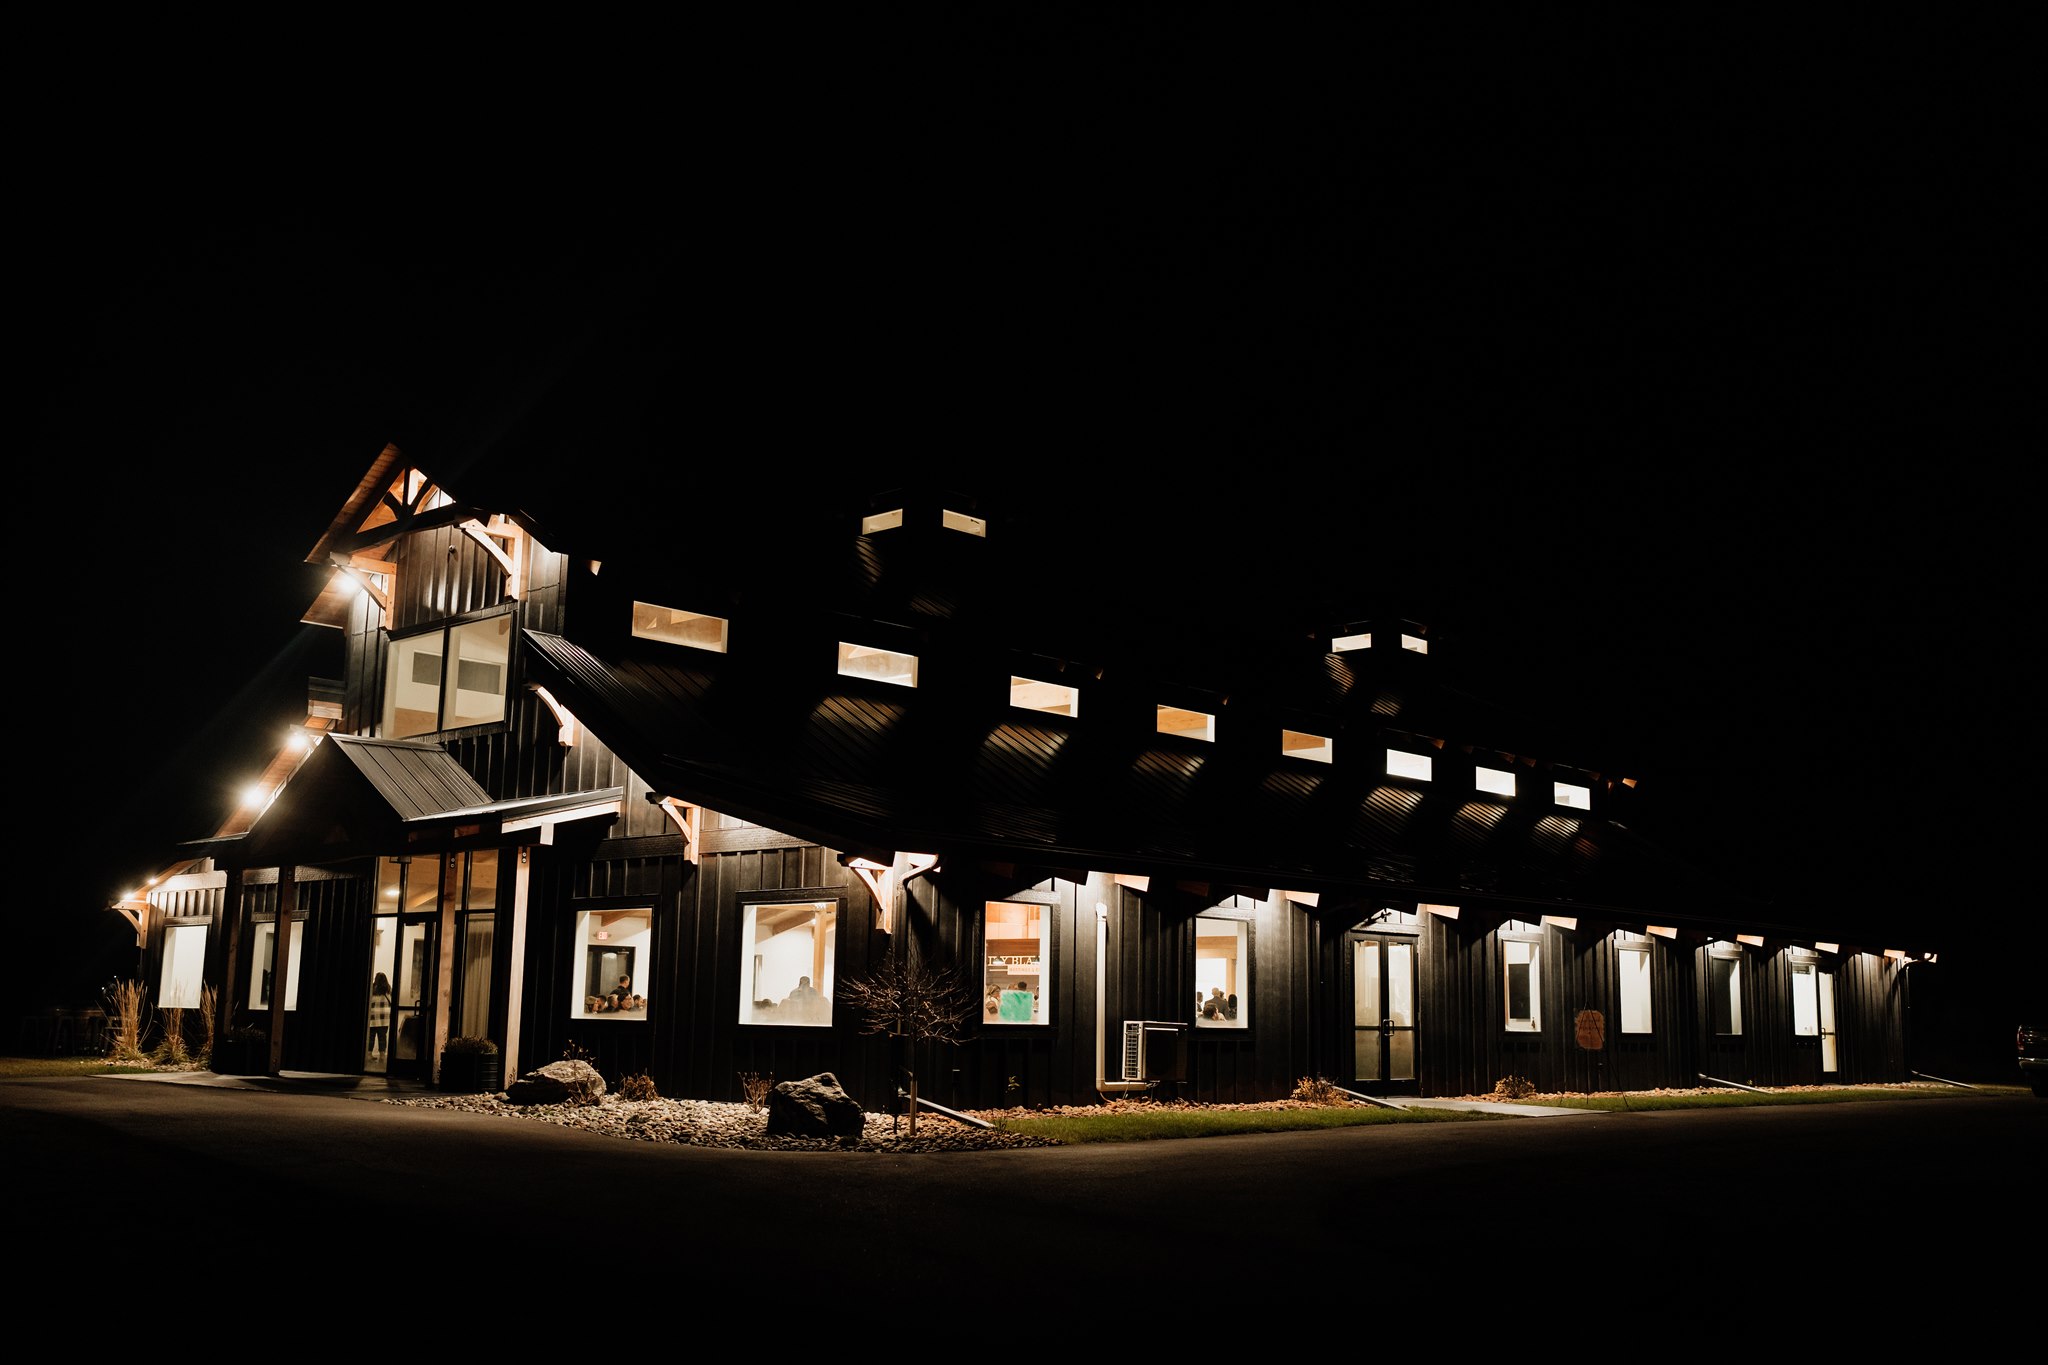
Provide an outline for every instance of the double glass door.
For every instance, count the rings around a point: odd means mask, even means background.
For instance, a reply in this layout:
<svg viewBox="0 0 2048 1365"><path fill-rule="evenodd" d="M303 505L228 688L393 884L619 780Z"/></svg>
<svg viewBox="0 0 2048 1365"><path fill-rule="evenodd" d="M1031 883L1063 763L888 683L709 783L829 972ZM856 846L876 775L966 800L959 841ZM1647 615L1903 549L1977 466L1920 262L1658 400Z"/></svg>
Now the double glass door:
<svg viewBox="0 0 2048 1365"><path fill-rule="evenodd" d="M1353 934L1349 950L1352 1008L1352 1083L1364 1093L1411 1093L1417 1078L1415 1005L1416 945L1407 937Z"/></svg>

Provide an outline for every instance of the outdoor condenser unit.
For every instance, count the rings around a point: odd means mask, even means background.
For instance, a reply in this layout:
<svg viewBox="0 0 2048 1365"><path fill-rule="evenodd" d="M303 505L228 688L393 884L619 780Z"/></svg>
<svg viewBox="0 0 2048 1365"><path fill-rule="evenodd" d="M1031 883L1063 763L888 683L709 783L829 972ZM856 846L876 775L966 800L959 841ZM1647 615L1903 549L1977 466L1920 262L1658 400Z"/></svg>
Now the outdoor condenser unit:
<svg viewBox="0 0 2048 1365"><path fill-rule="evenodd" d="M1124 1023L1122 1077L1126 1081L1154 1080L1179 1081L1185 1078L1185 1022L1133 1020Z"/></svg>

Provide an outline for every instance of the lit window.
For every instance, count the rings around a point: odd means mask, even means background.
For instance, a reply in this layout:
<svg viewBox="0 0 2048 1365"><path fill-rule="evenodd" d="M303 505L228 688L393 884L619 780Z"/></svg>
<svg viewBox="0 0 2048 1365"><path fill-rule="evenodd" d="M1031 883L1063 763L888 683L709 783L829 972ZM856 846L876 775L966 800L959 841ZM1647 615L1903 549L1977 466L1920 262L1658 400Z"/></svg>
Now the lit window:
<svg viewBox="0 0 2048 1365"><path fill-rule="evenodd" d="M207 924L171 924L164 937L158 1000L160 1009L198 1008L202 1002Z"/></svg>
<svg viewBox="0 0 2048 1365"><path fill-rule="evenodd" d="M1738 950L1713 951L1708 960L1708 1001L1710 1032L1719 1036L1739 1036L1743 1033L1742 987L1742 965Z"/></svg>
<svg viewBox="0 0 2048 1365"><path fill-rule="evenodd" d="M1213 714L1159 704L1157 708L1157 732L1213 743L1215 718Z"/></svg>
<svg viewBox="0 0 2048 1365"><path fill-rule="evenodd" d="M1819 1037L1819 1000L1817 982L1816 964L1809 961L1791 963L1791 974L1794 1035L1801 1037Z"/></svg>
<svg viewBox="0 0 2048 1365"><path fill-rule="evenodd" d="M984 1022L990 1024L1042 1024L1049 1016L1049 979L1045 969L1050 959L1050 915L1047 906L1034 903L986 902L984 914Z"/></svg>
<svg viewBox="0 0 2048 1365"><path fill-rule="evenodd" d="M1427 654L1428 650L1427 641L1421 637L1405 634L1400 637L1403 650Z"/></svg>
<svg viewBox="0 0 2048 1365"><path fill-rule="evenodd" d="M1618 954L1618 970L1620 989L1620 1031L1624 1034L1648 1034L1652 1032L1652 1015L1650 965L1650 952L1647 946L1622 946Z"/></svg>
<svg viewBox="0 0 2048 1365"><path fill-rule="evenodd" d="M838 670L839 675L915 688L917 679L918 658L913 655L840 641L838 648Z"/></svg>
<svg viewBox="0 0 2048 1365"><path fill-rule="evenodd" d="M490 1036L497 887L498 849L481 849L462 855L460 865L451 854L448 877L450 896L458 896L461 916L458 926L459 954L457 961L457 1032L467 1036Z"/></svg>
<svg viewBox="0 0 2048 1365"><path fill-rule="evenodd" d="M787 1026L823 1026L832 1023L832 998L835 986L837 902L833 901L757 902L743 907L741 934L739 1023Z"/></svg>
<svg viewBox="0 0 2048 1365"><path fill-rule="evenodd" d="M632 636L721 653L727 652L728 621L720 617L636 601L633 605Z"/></svg>
<svg viewBox="0 0 2048 1365"><path fill-rule="evenodd" d="M575 936L571 959L570 1018L600 1018L618 1021L645 1020L649 982L644 978L652 960L652 909L636 907L623 909L580 911L575 916Z"/></svg>
<svg viewBox="0 0 2048 1365"><path fill-rule="evenodd" d="M1479 766L1475 768L1475 786L1477 790L1512 798L1516 793L1516 783L1515 774L1508 771Z"/></svg>
<svg viewBox="0 0 2048 1365"><path fill-rule="evenodd" d="M1057 715L1072 717L1078 715L1078 688L1067 685L1051 683L1013 675L1010 680L1010 706Z"/></svg>
<svg viewBox="0 0 2048 1365"><path fill-rule="evenodd" d="M900 527L903 521L903 509L898 508L864 516L861 527L861 533L865 535Z"/></svg>
<svg viewBox="0 0 2048 1365"><path fill-rule="evenodd" d="M1501 946L1505 988L1505 1027L1507 1031L1537 1032L1541 1029L1540 996L1541 987L1540 976L1541 940L1538 926L1510 920L1504 927ZM1508 931L1529 935L1525 937L1508 937Z"/></svg>
<svg viewBox="0 0 2048 1365"><path fill-rule="evenodd" d="M1368 632L1335 637L1332 642L1332 652L1347 652L1372 648L1373 635Z"/></svg>
<svg viewBox="0 0 2048 1365"><path fill-rule="evenodd" d="M942 525L947 529L985 538L986 523L984 519L949 509L942 511Z"/></svg>
<svg viewBox="0 0 2048 1365"><path fill-rule="evenodd" d="M1333 762L1333 740L1329 737L1283 729L1281 733L1281 753L1286 756L1326 763Z"/></svg>
<svg viewBox="0 0 2048 1365"><path fill-rule="evenodd" d="M1557 806L1578 809L1591 809L1590 789L1584 786L1562 782L1554 782L1554 802Z"/></svg>
<svg viewBox="0 0 2048 1365"><path fill-rule="evenodd" d="M1388 775L1429 782L1432 777L1432 758L1427 755L1421 755L1390 749L1387 752L1387 770Z"/></svg>
<svg viewBox="0 0 2048 1365"><path fill-rule="evenodd" d="M248 1007L252 1010L270 1009L277 940L274 920L254 923L248 986ZM305 921L296 919L291 922L288 975L284 1006L287 1011L297 1010Z"/></svg>
<svg viewBox="0 0 2048 1365"><path fill-rule="evenodd" d="M1195 981L1196 989L1195 1023L1198 1028L1246 1028L1250 1017L1247 938L1249 927L1247 921L1205 916L1196 919Z"/></svg>
<svg viewBox="0 0 2048 1365"><path fill-rule="evenodd" d="M381 733L383 738L403 738L503 720L513 618L510 613L499 613L488 618L392 639L388 653Z"/></svg>

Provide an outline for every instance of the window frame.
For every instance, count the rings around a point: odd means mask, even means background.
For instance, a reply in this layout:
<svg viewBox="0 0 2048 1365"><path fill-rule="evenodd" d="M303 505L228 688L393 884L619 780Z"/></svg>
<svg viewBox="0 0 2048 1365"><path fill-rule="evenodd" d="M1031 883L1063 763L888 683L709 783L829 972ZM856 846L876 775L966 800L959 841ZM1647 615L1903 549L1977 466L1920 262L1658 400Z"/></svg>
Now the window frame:
<svg viewBox="0 0 2048 1365"><path fill-rule="evenodd" d="M1655 1028L1653 943L1649 940L1628 938L1616 941L1616 1012L1618 1036L1643 1037L1654 1035ZM1643 1021L1641 1027L1631 1027L1631 1003L1638 1003ZM1640 970L1634 972L1624 966L1626 957L1640 955ZM1639 991L1641 1000L1631 1002Z"/></svg>
<svg viewBox="0 0 2048 1365"><path fill-rule="evenodd" d="M1546 934L1540 924L1509 920L1496 932L1501 946L1502 1016L1502 1031L1511 1034L1541 1035L1543 1031L1542 989L1544 976L1543 961ZM1514 1012L1515 996L1513 966L1528 966L1528 1015L1518 1017ZM1528 951L1527 962L1511 962L1510 946Z"/></svg>
<svg viewBox="0 0 2048 1365"><path fill-rule="evenodd" d="M515 603L446 619L433 624L401 632L385 629L384 672L378 712L378 737L388 739L411 739L505 725L509 720L514 692L512 680L519 628ZM461 692L461 659L452 658L457 632L505 618L505 652L500 667L497 717L450 725L452 694ZM396 722L399 680L399 660L406 647L436 636L440 641L440 669L435 685L436 703L433 727L399 734Z"/></svg>
<svg viewBox="0 0 2048 1365"><path fill-rule="evenodd" d="M1237 952L1232 960L1236 970L1236 992L1225 990L1226 997L1235 996L1238 1002L1236 1013L1227 1018L1208 1018L1203 1016L1199 1001L1192 1015L1192 1025L1197 1031L1249 1030L1255 993L1253 974L1255 920L1250 914L1215 907L1196 915L1193 926L1192 959L1190 976L1195 981L1197 996L1204 991L1200 974L1202 929L1203 922L1233 926Z"/></svg>
<svg viewBox="0 0 2048 1365"><path fill-rule="evenodd" d="M812 888L742 893L739 899L738 975L735 1017L741 1028L830 1028L833 1024L839 975L837 960L838 939L848 920L848 896L842 888ZM822 953L824 967L813 969L826 978L820 983L811 972L796 971L778 974L809 980L821 1003L816 1010L823 1018L813 1016L812 1007L802 1007L781 1018L767 1012L791 1003L778 978L771 995L761 996L763 960L759 945L790 931L784 930L764 941L756 936L756 922L762 909L809 906L828 917Z"/></svg>
<svg viewBox="0 0 2048 1365"><path fill-rule="evenodd" d="M1058 957L1060 899L1043 893L1014 893L1006 896L984 896L975 937L981 969L979 985L983 1001L981 1025L997 1030L1050 1029L1053 1009L1051 982ZM1002 1018L1003 1001L1000 994L990 1000L999 983L992 982L989 922L993 906L1024 906L1041 911L1042 920L1037 978L1039 983L1030 1019Z"/></svg>
<svg viewBox="0 0 2048 1365"><path fill-rule="evenodd" d="M1719 941L1707 947L1706 998L1707 1007L1705 1025L1708 1035L1717 1038L1738 1038L1744 1036L1745 952L1739 945ZM1730 964L1722 981L1715 981L1717 962ZM1725 1021L1730 1027L1720 1027Z"/></svg>
<svg viewBox="0 0 2048 1365"><path fill-rule="evenodd" d="M641 897L603 905L578 905L572 912L569 1013L571 1021L595 1021L610 1024L646 1023L650 1009L644 1004L640 1009L592 1011L589 1003L605 993L592 991L589 976L592 949L601 941L592 937L594 927L605 927L596 924L598 917L645 918L645 924L619 940L619 945L632 950L635 992L645 1001L651 998L646 988L655 950L655 916L653 903Z"/></svg>

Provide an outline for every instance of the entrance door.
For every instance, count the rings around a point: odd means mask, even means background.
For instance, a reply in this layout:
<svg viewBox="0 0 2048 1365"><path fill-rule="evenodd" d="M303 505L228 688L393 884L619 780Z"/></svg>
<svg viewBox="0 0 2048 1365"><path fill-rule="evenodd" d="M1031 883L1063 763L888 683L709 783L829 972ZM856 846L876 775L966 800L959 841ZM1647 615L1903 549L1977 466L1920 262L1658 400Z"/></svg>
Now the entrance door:
<svg viewBox="0 0 2048 1365"><path fill-rule="evenodd" d="M436 979L435 946L437 917L433 915L399 915L394 996L391 1013L392 1032L387 1075L428 1081L433 1076L430 1040L433 1023L432 1009Z"/></svg>
<svg viewBox="0 0 2048 1365"><path fill-rule="evenodd" d="M1408 938L1356 935L1351 942L1353 1021L1353 1085L1365 1093L1414 1093L1416 1088L1415 977L1415 943Z"/></svg>
<svg viewBox="0 0 2048 1365"><path fill-rule="evenodd" d="M1839 1069L1835 998L1832 972L1820 971L1817 975L1819 1028L1821 1045L1821 1068L1823 1075L1835 1075Z"/></svg>

